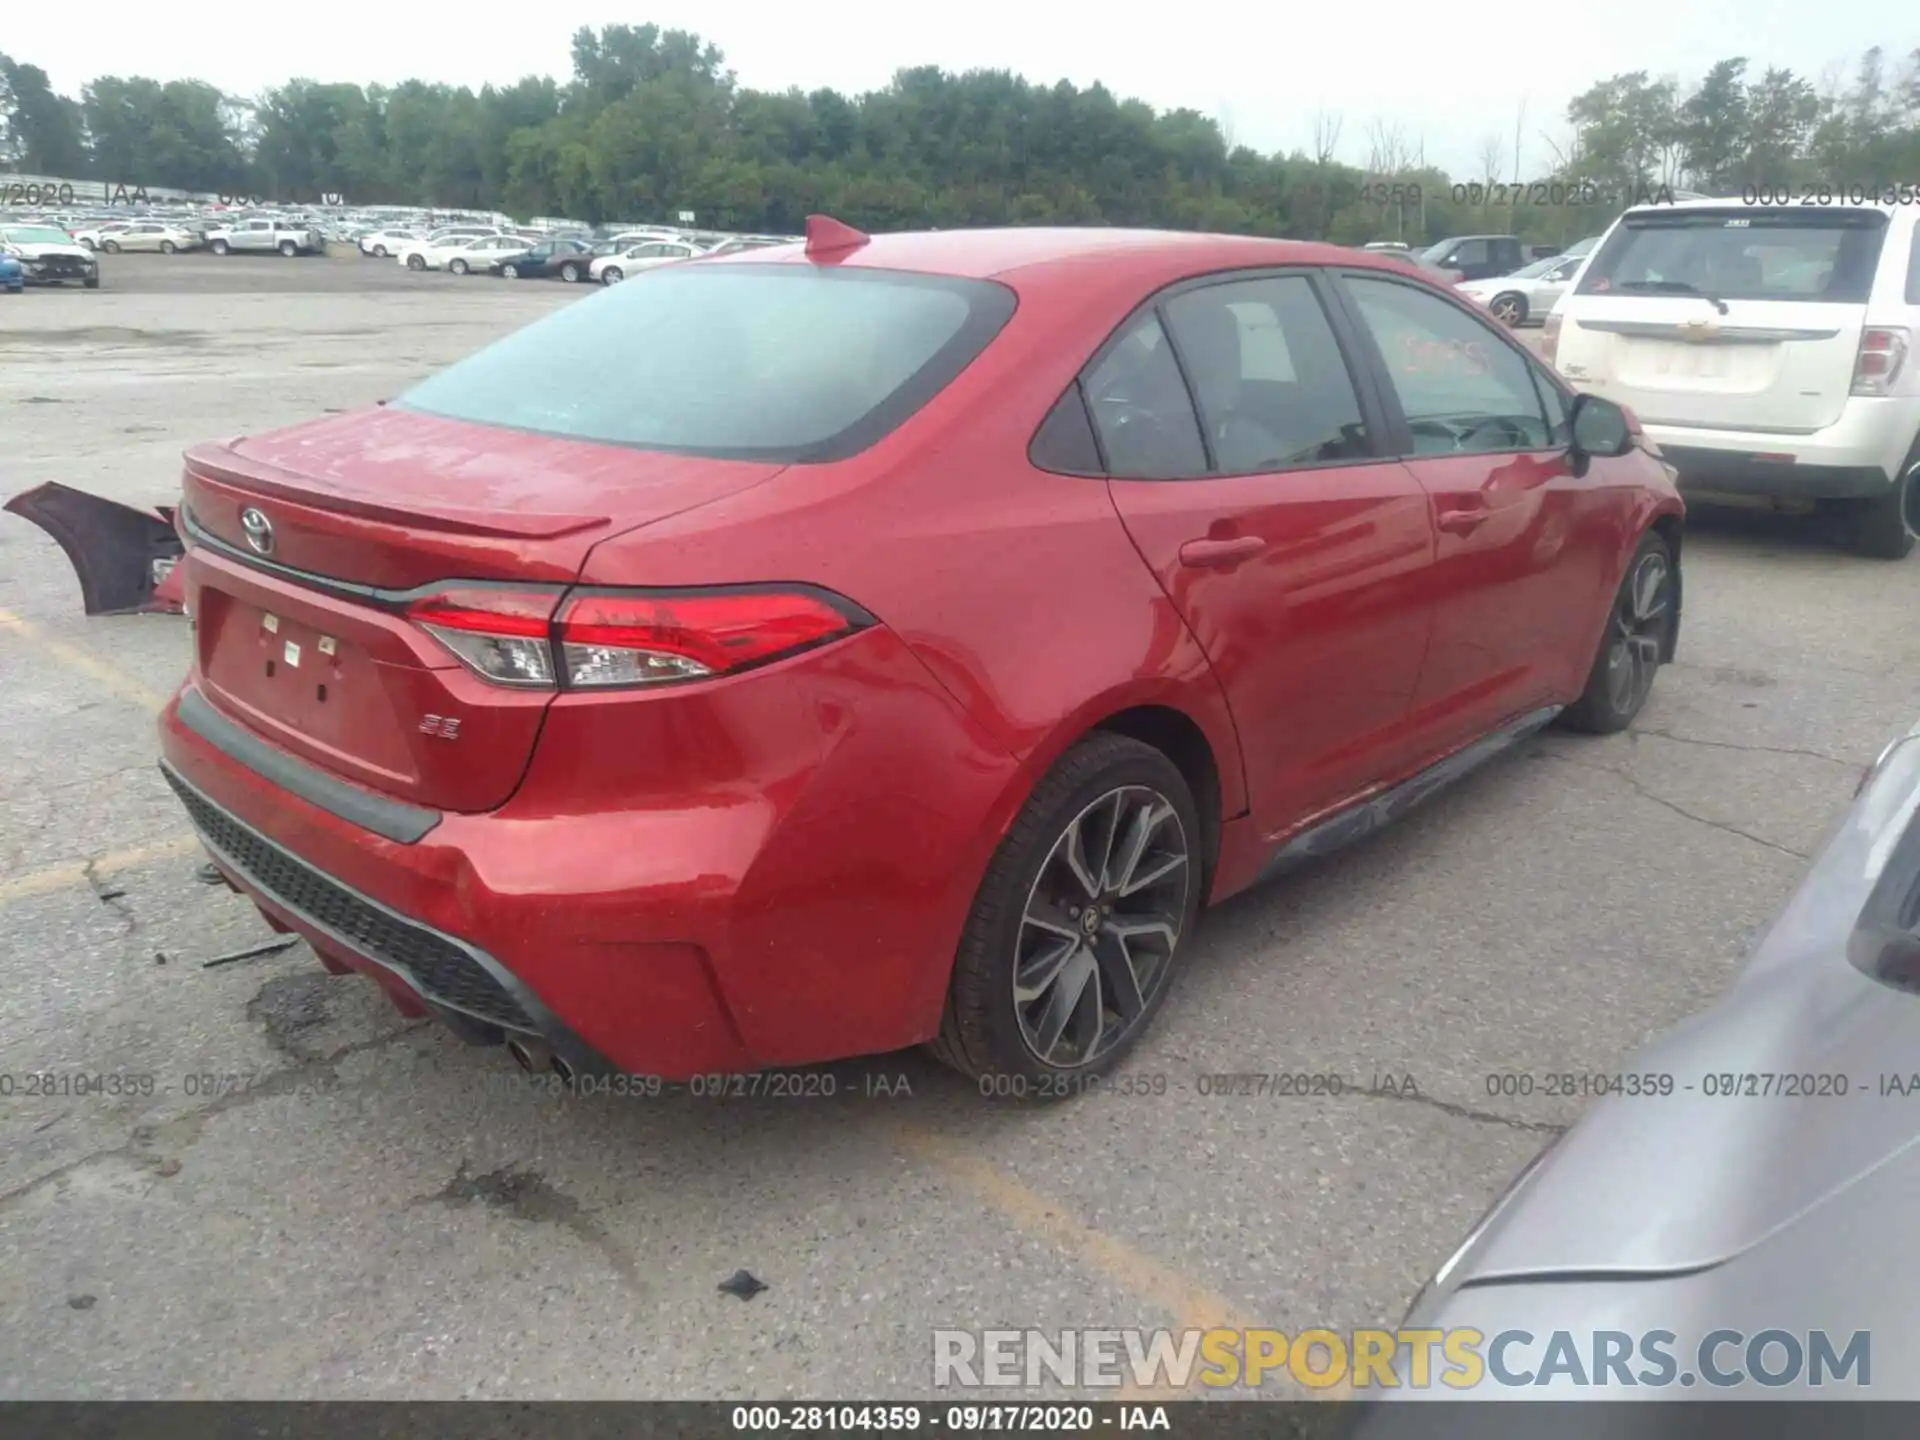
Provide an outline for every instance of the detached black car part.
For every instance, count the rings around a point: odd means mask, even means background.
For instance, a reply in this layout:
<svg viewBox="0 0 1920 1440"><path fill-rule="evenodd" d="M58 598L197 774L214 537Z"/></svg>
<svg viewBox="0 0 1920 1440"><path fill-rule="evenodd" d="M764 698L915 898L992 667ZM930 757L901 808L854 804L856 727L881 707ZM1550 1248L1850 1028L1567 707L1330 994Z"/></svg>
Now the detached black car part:
<svg viewBox="0 0 1920 1440"><path fill-rule="evenodd" d="M11 498L3 508L38 525L59 544L79 577L87 616L141 613L181 614L183 590L175 570L185 548L174 527L172 506L147 512L51 482Z"/></svg>

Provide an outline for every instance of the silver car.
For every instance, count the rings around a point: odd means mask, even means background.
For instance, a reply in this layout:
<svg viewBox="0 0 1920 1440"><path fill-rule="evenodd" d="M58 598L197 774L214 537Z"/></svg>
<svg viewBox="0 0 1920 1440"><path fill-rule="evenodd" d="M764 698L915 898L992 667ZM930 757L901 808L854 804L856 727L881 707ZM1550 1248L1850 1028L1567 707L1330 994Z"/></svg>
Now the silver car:
<svg viewBox="0 0 1920 1440"><path fill-rule="evenodd" d="M1461 293L1483 304L1498 319L1508 326L1517 327L1531 320L1542 321L1573 282L1585 257L1562 254L1535 262L1507 276L1460 282L1453 287Z"/></svg>
<svg viewBox="0 0 1920 1440"><path fill-rule="evenodd" d="M1484 1335L1483 1358L1510 1331L1529 1338L1509 1345L1498 1373L1467 1389L1397 1389L1381 1398L1920 1399L1920 1336L1911 1323L1920 1289L1920 1244L1911 1239L1920 1196L1920 724L1882 752L1812 869L1718 1003L1615 1068L1623 1081L1527 1169L1416 1300L1403 1328L1475 1329ZM1598 1335L1627 1336L1626 1364L1596 1381ZM1578 1369L1542 1364L1549 1339L1565 1332ZM1671 1365L1649 1362L1646 1336L1662 1334Z"/></svg>

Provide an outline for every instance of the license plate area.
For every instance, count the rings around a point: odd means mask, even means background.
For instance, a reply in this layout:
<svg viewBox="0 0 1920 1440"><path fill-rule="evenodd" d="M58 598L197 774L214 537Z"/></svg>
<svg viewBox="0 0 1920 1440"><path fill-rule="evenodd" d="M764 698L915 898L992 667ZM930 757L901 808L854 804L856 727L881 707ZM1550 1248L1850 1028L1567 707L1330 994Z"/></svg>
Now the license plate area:
<svg viewBox="0 0 1920 1440"><path fill-rule="evenodd" d="M203 606L202 624L213 627L205 666L208 676L222 691L267 717L317 739L335 738L340 734L342 709L357 700L364 704L368 684L379 686L371 672L373 663L356 643L305 621L229 595L222 595L216 607Z"/></svg>

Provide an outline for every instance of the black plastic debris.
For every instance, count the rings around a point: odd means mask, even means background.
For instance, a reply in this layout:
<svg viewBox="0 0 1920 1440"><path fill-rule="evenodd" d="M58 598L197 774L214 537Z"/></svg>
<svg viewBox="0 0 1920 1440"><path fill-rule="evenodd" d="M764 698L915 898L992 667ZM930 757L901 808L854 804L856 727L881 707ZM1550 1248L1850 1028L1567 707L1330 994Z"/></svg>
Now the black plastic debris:
<svg viewBox="0 0 1920 1440"><path fill-rule="evenodd" d="M212 968L278 953L299 943L299 936L282 936L266 942L222 955L202 962L202 968Z"/></svg>
<svg viewBox="0 0 1920 1440"><path fill-rule="evenodd" d="M770 1288L745 1269L739 1269L730 1278L720 1283L717 1288L723 1292L735 1296L743 1301L750 1301L754 1296Z"/></svg>
<svg viewBox="0 0 1920 1440"><path fill-rule="evenodd" d="M91 1294L77 1294L68 1298L67 1303L71 1309L84 1310L92 1308L97 1302L97 1297Z"/></svg>

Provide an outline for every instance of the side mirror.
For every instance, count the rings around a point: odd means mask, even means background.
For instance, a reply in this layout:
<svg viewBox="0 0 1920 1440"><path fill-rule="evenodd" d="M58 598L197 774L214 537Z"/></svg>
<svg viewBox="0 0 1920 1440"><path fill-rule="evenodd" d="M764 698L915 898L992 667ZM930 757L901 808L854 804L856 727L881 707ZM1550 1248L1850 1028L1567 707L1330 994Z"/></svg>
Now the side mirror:
<svg viewBox="0 0 1920 1440"><path fill-rule="evenodd" d="M1599 396L1583 393L1576 397L1571 414L1572 449L1578 455L1599 458L1611 458L1625 455L1635 447L1636 436L1626 411L1621 407Z"/></svg>

